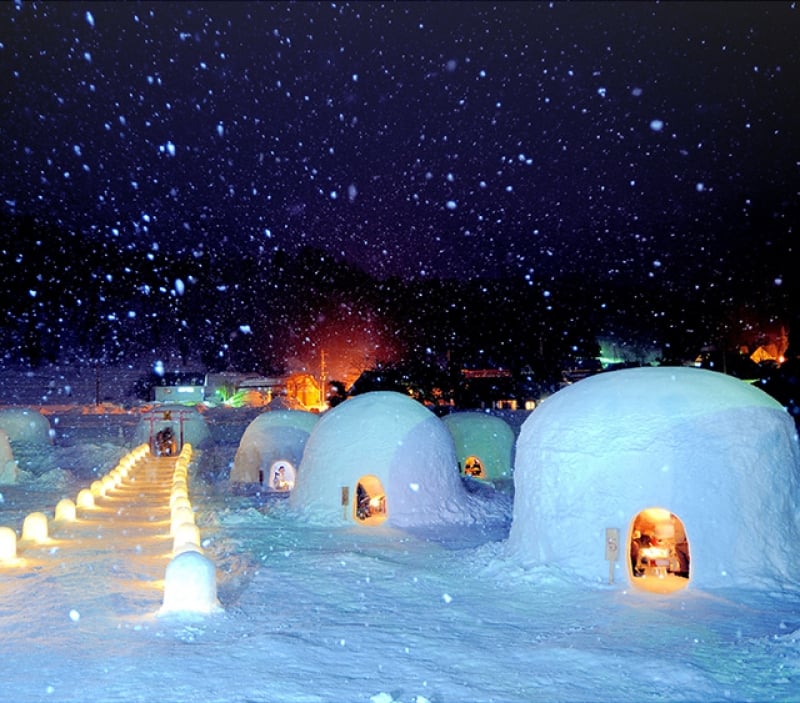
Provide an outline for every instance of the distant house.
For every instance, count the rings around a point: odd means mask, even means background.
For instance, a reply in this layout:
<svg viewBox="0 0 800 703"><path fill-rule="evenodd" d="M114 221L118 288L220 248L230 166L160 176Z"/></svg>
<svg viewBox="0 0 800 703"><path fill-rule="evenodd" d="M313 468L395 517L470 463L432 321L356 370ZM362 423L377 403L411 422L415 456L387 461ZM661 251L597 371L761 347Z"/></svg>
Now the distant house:
<svg viewBox="0 0 800 703"><path fill-rule="evenodd" d="M178 372L174 373L166 373L162 376L156 378L152 386L153 400L162 403L194 404L202 402L205 398L205 374L196 372Z"/></svg>
<svg viewBox="0 0 800 703"><path fill-rule="evenodd" d="M515 410L519 407L515 380L510 370L504 369L461 369L462 382L458 391L457 405L469 408L488 408Z"/></svg>

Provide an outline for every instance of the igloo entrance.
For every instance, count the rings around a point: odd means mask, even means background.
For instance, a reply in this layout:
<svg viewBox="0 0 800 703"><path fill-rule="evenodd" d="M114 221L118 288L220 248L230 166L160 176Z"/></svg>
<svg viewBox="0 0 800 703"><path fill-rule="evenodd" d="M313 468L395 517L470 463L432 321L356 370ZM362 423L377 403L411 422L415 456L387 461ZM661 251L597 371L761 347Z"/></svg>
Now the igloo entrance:
<svg viewBox="0 0 800 703"><path fill-rule="evenodd" d="M690 573L690 559L689 544L682 521L668 510L660 507L649 507L638 513L631 522L628 543L628 552L632 582L640 588L662 592L670 592L686 587Z"/></svg>
<svg viewBox="0 0 800 703"><path fill-rule="evenodd" d="M486 473L484 469L483 462L477 456L471 455L466 458L464 468L464 475L471 476L477 478L486 478Z"/></svg>
<svg viewBox="0 0 800 703"><path fill-rule="evenodd" d="M294 488L296 476L296 472L294 466L289 462L285 460L278 460L273 463L269 470L268 476L263 476L263 471L260 472L260 482L262 485L266 483L270 490L281 492L286 492L290 491Z"/></svg>
<svg viewBox="0 0 800 703"><path fill-rule="evenodd" d="M356 487L354 506L354 512L357 522L373 525L382 523L387 517L386 495L380 481L376 476L369 475L360 477Z"/></svg>

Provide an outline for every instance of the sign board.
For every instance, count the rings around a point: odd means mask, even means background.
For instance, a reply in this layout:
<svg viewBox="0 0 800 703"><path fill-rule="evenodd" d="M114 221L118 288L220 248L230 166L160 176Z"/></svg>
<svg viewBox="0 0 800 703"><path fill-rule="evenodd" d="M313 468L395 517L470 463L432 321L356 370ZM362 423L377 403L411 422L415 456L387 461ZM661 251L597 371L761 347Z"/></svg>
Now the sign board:
<svg viewBox="0 0 800 703"><path fill-rule="evenodd" d="M619 528L605 528L605 558L609 563L609 583L614 583L614 575L615 563L619 556Z"/></svg>

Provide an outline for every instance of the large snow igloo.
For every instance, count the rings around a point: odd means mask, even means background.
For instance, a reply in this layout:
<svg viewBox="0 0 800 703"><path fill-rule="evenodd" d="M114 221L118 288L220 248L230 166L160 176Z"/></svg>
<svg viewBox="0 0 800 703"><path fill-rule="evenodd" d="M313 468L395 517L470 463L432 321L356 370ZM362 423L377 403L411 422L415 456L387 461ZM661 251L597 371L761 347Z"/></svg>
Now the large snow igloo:
<svg viewBox="0 0 800 703"><path fill-rule="evenodd" d="M420 403L400 393L388 391L375 391L353 397L323 414L312 430L306 445L290 500L292 507L300 510L316 521L338 524L354 523L364 525L387 524L398 528L447 523L467 522L471 520L467 494L459 476L453 440L441 420Z"/></svg>
<svg viewBox="0 0 800 703"><path fill-rule="evenodd" d="M212 438L205 418L196 408L177 404L163 404L155 407L142 414L134 432L133 447L145 443L149 445L154 455L163 453L159 446L161 437L165 431L169 431L174 441L170 453L176 454L180 452L184 444L188 443L197 448L201 448Z"/></svg>
<svg viewBox="0 0 800 703"><path fill-rule="evenodd" d="M459 467L462 474L490 482L510 481L512 474L515 439L514 431L508 423L501 418L482 412L456 412L441 418L454 440Z"/></svg>
<svg viewBox="0 0 800 703"><path fill-rule="evenodd" d="M257 483L274 491L285 491L293 489L296 480L296 472L312 429L318 421L320 416L314 413L296 410L276 410L264 412L253 420L244 431L235 455L230 477L231 483Z"/></svg>
<svg viewBox="0 0 800 703"><path fill-rule="evenodd" d="M532 413L522 426L516 449L513 521L508 540L509 554L527 564L550 565L589 580L615 579L653 590L674 590L690 584L694 587L769 584L800 578L797 546L800 535L800 459L796 429L790 415L766 393L736 378L702 369L661 367L631 369L595 375L557 392ZM619 530L614 572L605 557L614 555L614 530Z"/></svg>

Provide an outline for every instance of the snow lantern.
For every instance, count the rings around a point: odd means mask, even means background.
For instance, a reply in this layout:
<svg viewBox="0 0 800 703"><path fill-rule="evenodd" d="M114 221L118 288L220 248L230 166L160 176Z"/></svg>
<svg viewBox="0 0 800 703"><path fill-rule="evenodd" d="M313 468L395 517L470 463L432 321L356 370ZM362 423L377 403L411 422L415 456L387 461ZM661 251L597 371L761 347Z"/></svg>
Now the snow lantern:
<svg viewBox="0 0 800 703"><path fill-rule="evenodd" d="M77 495L75 503L77 508L86 509L90 509L94 508L96 504L94 499L94 495L90 489L86 488L80 490Z"/></svg>
<svg viewBox="0 0 800 703"><path fill-rule="evenodd" d="M376 391L353 397L323 414L312 430L307 442L290 500L292 506L304 511L312 519L330 523L386 524L402 527L471 520L467 495L459 476L453 440L441 420L421 404L405 395L389 391Z"/></svg>
<svg viewBox="0 0 800 703"><path fill-rule="evenodd" d="M482 412L456 412L441 418L454 440L460 470L462 474L490 482L511 481L514 447L516 438L510 425L501 418Z"/></svg>
<svg viewBox="0 0 800 703"><path fill-rule="evenodd" d="M5 527L0 527L0 562L7 562L15 560L17 555L17 536L15 531L11 528L3 526Z"/></svg>
<svg viewBox="0 0 800 703"><path fill-rule="evenodd" d="M0 485L17 484L19 474L17 464L14 458L8 435L4 430L0 429Z"/></svg>
<svg viewBox="0 0 800 703"><path fill-rule="evenodd" d="M39 543L47 541L49 535L48 522L47 516L41 512L32 512L24 518L21 539L27 541Z"/></svg>
<svg viewBox="0 0 800 703"><path fill-rule="evenodd" d="M183 545L194 545L199 548L201 543L201 538L199 529L194 522L186 522L178 524L173 531L173 553L176 554L182 550Z"/></svg>
<svg viewBox="0 0 800 703"><path fill-rule="evenodd" d="M57 504L54 513L54 520L57 522L72 522L76 520L76 505L70 498L63 498Z"/></svg>
<svg viewBox="0 0 800 703"><path fill-rule="evenodd" d="M616 548L615 572L623 582L665 592L686 586L715 587L800 580L800 565L794 553L800 536L800 454L796 430L789 413L767 394L737 378L698 368L647 367L598 374L566 387L544 401L524 422L516 447L514 511L508 542L509 554L528 564L550 565L590 580L609 578L608 548Z"/></svg>
<svg viewBox="0 0 800 703"><path fill-rule="evenodd" d="M27 408L7 408L0 411L0 429L4 430L12 444L17 443L24 443L34 445L53 444L53 436L49 420L38 411Z"/></svg>
<svg viewBox="0 0 800 703"><path fill-rule="evenodd" d="M263 413L254 419L244 431L235 455L230 477L231 483L258 483L272 491L290 491L296 482L296 470L300 463L305 445L312 430L320 416L314 413L297 410L272 410Z"/></svg>
<svg viewBox="0 0 800 703"><path fill-rule="evenodd" d="M206 420L197 408L174 404L164 404L156 407L141 415L140 420L135 430L133 442L137 446L143 444L149 447L154 456L167 455L177 455L187 443L199 448L210 441L211 437Z"/></svg>
<svg viewBox="0 0 800 703"><path fill-rule="evenodd" d="M159 615L178 613L188 613L209 614L221 609L217 596L217 591L215 567L212 561L198 551L188 550L180 553L171 560L167 566L165 576L164 596Z"/></svg>

